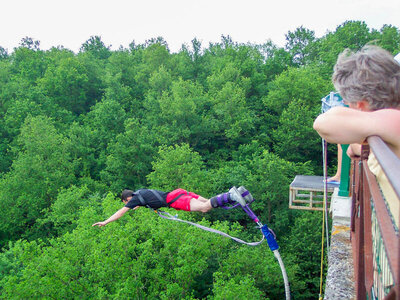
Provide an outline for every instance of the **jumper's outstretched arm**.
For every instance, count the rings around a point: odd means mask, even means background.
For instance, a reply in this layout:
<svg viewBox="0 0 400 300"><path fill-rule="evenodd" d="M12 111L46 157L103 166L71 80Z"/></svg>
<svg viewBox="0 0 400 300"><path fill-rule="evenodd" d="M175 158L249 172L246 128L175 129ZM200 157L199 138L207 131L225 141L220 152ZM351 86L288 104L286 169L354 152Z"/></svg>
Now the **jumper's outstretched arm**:
<svg viewBox="0 0 400 300"><path fill-rule="evenodd" d="M93 226L97 226L101 227L107 225L107 224L116 220L122 217L130 208L126 207L123 207L106 220L102 222L98 222L92 225Z"/></svg>

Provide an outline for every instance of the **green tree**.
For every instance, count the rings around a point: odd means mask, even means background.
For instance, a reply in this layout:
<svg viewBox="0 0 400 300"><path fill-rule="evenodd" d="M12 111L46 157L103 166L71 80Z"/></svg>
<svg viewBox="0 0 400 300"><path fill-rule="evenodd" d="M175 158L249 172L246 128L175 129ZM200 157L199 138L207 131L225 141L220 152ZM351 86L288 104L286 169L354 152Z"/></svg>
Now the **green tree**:
<svg viewBox="0 0 400 300"><path fill-rule="evenodd" d="M39 84L44 90L47 95L61 107L63 107L71 111L77 115L87 111L93 102L94 99L90 99L87 94L88 90L89 80L86 74L84 66L75 57L72 57L61 60L58 65L50 65L42 79L39 80Z"/></svg>
<svg viewBox="0 0 400 300"><path fill-rule="evenodd" d="M47 235L46 230L37 227L36 220L42 216L43 210L51 205L56 197L58 190L71 184L74 179L72 172L72 164L66 151L68 140L58 133L49 119L44 117L33 117L26 120L18 138L18 149L13 150L19 152L12 165L11 171L0 179L0 233L2 245L8 240L15 240L23 236L33 238Z"/></svg>
<svg viewBox="0 0 400 300"><path fill-rule="evenodd" d="M25 37L21 39L20 46L25 48L35 50L39 50L40 46L40 41L34 40L30 37Z"/></svg>
<svg viewBox="0 0 400 300"><path fill-rule="evenodd" d="M9 144L12 139L4 119L6 114L7 114L8 106L14 103L10 99L10 95L6 95L9 93L10 79L11 75L10 68L10 64L6 61L2 61L0 58L0 174L7 171L11 163L12 159L8 151Z"/></svg>
<svg viewBox="0 0 400 300"><path fill-rule="evenodd" d="M337 60L338 55L347 48L356 51L360 50L365 45L369 42L374 40L378 37L371 32L365 22L361 21L347 21L338 26L334 32L330 32L317 41L318 55L319 60L316 63L318 73L322 75L329 80L332 74L332 70Z"/></svg>
<svg viewBox="0 0 400 300"><path fill-rule="evenodd" d="M145 44L145 47L142 53L143 64L140 66L144 69L141 70L145 72L142 74L150 74L155 71L158 70L161 65L169 66L170 53L169 52L168 46L164 39L160 38L147 40Z"/></svg>
<svg viewBox="0 0 400 300"><path fill-rule="evenodd" d="M114 141L117 134L122 133L124 129L123 124L127 117L126 112L122 109L117 101L110 99L103 99L102 101L97 103L91 107L91 111L84 117L84 124L92 130L92 135L95 139L95 142L98 146L98 148L103 150L107 148L108 143Z"/></svg>
<svg viewBox="0 0 400 300"><path fill-rule="evenodd" d="M253 195L256 200L252 206L255 211L259 214L261 219L271 225L276 232L278 236L284 235L286 226L290 225L290 214L287 214L288 197L289 193L289 187L294 178L298 174L311 175L312 173L309 163L303 164L290 162L281 158L276 154L264 150L263 153L249 162L248 175L246 186Z"/></svg>
<svg viewBox="0 0 400 300"><path fill-rule="evenodd" d="M109 145L107 149L106 166L104 170L100 173L102 181L108 184L111 190L117 192L124 188L137 189L147 185L146 177L151 171L152 166L151 164L157 151L155 144L155 139L154 135L148 127L144 125L136 118L130 118L125 121L125 132L118 134L114 142Z"/></svg>
<svg viewBox="0 0 400 300"><path fill-rule="evenodd" d="M47 68L47 64L45 58L45 54L42 50L29 48L21 46L14 50L10 57L12 63L11 68L12 73L16 76L15 80L16 78L24 80L27 84L31 85L35 85L37 79L41 78L44 74Z"/></svg>
<svg viewBox="0 0 400 300"><path fill-rule="evenodd" d="M171 71L174 77L180 77L184 80L196 80L199 71L198 62L194 60L199 58L198 56L189 50L188 50L186 46L182 46L182 49L177 53L171 55L170 63L171 67Z"/></svg>
<svg viewBox="0 0 400 300"><path fill-rule="evenodd" d="M380 36L378 44L381 47L394 54L394 55L398 53L400 50L400 33L399 29L393 26L389 25L385 25L381 28L380 32Z"/></svg>
<svg viewBox="0 0 400 300"><path fill-rule="evenodd" d="M356 51L360 49L371 40L372 35L370 30L367 25L364 21L347 21L337 27L335 33L336 40L339 41L342 47L346 47Z"/></svg>
<svg viewBox="0 0 400 300"><path fill-rule="evenodd" d="M112 54L108 59L105 68L105 98L114 100L118 102L126 112L134 114L140 114L140 110L142 109L142 105L141 101L144 97L145 90L143 88L143 84L135 80L141 60L139 52L134 54L127 51L121 51L112 52Z"/></svg>
<svg viewBox="0 0 400 300"><path fill-rule="evenodd" d="M269 123L265 129L269 132L272 130L277 128L280 116L284 110L288 107L289 103L297 99L301 99L304 104L313 109L320 106L320 99L330 91L332 90L332 86L331 82L324 79L315 72L314 68L291 68L283 72L272 81L269 85L269 95L263 99L268 116L267 116Z"/></svg>
<svg viewBox="0 0 400 300"><path fill-rule="evenodd" d="M191 149L188 144L165 147L159 148L158 156L153 163L153 170L147 177L151 186L159 189L168 191L179 188L182 188L193 191L199 194L203 194L202 191L207 189L207 182L206 178L207 174L204 170L204 163L200 155Z"/></svg>
<svg viewBox="0 0 400 300"><path fill-rule="evenodd" d="M81 52L84 52L89 53L95 57L99 59L107 59L111 55L110 46L106 46L99 36L91 36L88 40L83 43L80 49Z"/></svg>
<svg viewBox="0 0 400 300"><path fill-rule="evenodd" d="M105 86L105 73L106 65L108 60L100 59L95 56L91 55L91 53L83 52L84 53L79 53L76 57L81 64L83 65L84 69L83 71L87 78L88 84L84 86L87 98L91 103L88 105L92 105L103 98ZM88 106L86 112L91 108Z"/></svg>
<svg viewBox="0 0 400 300"><path fill-rule="evenodd" d="M162 83L167 84L168 76L163 79L161 77L159 81L159 89L152 89L153 94L157 92L160 96L155 95L154 99L150 94L146 99L146 107L151 107L152 111L147 115L148 123L152 123L158 134L158 139L160 143L169 145L177 143L191 143L194 148L200 148L209 141L210 135L213 135L210 131L210 120L206 118L207 113L207 98L201 86L188 81L179 80L172 83L169 90L167 85L164 89L161 85ZM152 84L156 84L156 78L152 79Z"/></svg>
<svg viewBox="0 0 400 300"><path fill-rule="evenodd" d="M271 299L264 296L260 290L255 287L254 279L253 279L248 275L240 274L239 278L227 278L223 274L218 272L214 274L215 278L215 283L213 288L213 292L214 296L213 299L217 300L230 299Z"/></svg>
<svg viewBox="0 0 400 300"><path fill-rule="evenodd" d="M314 169L317 170L321 165L321 139L318 134L313 128L313 122L320 111L319 107L313 107L305 104L303 100L293 100L282 113L279 119L279 124L276 130L274 130L272 135L275 142L273 148L275 153L287 160L294 162L305 162L309 161L313 162Z"/></svg>
<svg viewBox="0 0 400 300"><path fill-rule="evenodd" d="M283 253L292 253L299 269L300 280L306 284L304 288L294 291L294 296L298 299L310 299L319 294L320 272L321 246L321 234L322 212L309 212L305 211L296 217L294 225L291 227L291 231L281 243ZM326 264L324 268L326 272ZM323 274L324 278L327 274Z"/></svg>
<svg viewBox="0 0 400 300"><path fill-rule="evenodd" d="M253 133L255 128L254 124L255 120L254 112L249 109L246 102L245 91L238 85L229 81L222 85L221 89L210 91L209 96L212 107L212 111L208 115L210 119L210 129L214 132L211 147L215 149L220 149L223 156L227 155L226 151L230 151L243 143L249 142Z"/></svg>
<svg viewBox="0 0 400 300"><path fill-rule="evenodd" d="M8 51L4 48L0 46L0 60L4 60L4 59L8 58L9 54L8 56Z"/></svg>
<svg viewBox="0 0 400 300"><path fill-rule="evenodd" d="M106 166L107 149L108 145L113 144L118 134L123 132L124 128L123 124L126 118L126 112L120 107L119 103L113 100L104 99L91 107L91 111L84 116L81 116L81 123L76 122L71 125L67 132L71 141L69 151L74 161L76 176L81 177L81 176L88 177L98 180L101 172Z"/></svg>
<svg viewBox="0 0 400 300"><path fill-rule="evenodd" d="M300 25L294 32L289 31L285 36L286 38L286 43L285 48L292 54L294 64L299 65L305 65L309 62L313 60L315 55L316 55L315 50L315 32L311 30L307 29Z"/></svg>
<svg viewBox="0 0 400 300"><path fill-rule="evenodd" d="M168 92L171 88L172 82L173 82L173 78L171 74L166 68L164 65L161 65L159 69L155 72L153 72L149 80L149 89L148 93L152 94L156 97L161 97L164 92Z"/></svg>
<svg viewBox="0 0 400 300"><path fill-rule="evenodd" d="M260 52L264 55L265 59L263 66L263 70L265 75L266 84L271 81L278 75L284 71L290 66L292 66L293 62L291 54L283 49L285 48L280 48L271 41L268 42L260 46Z"/></svg>
<svg viewBox="0 0 400 300"><path fill-rule="evenodd" d="M140 45L134 48L134 51L132 51L133 58L132 58L135 62L134 75L132 78L136 84L133 86L131 86L134 92L134 97L139 100L143 100L146 94L149 89L149 80L154 72L158 72L161 66L165 67L166 70L170 71L170 60L171 56L168 48L165 41L161 38L149 40L145 45Z"/></svg>
<svg viewBox="0 0 400 300"><path fill-rule="evenodd" d="M86 185L81 187L73 185L67 189L63 188L59 191L55 200L47 210L46 217L44 218L39 218L37 221L43 225L41 226L46 226L50 225L54 227L56 236L60 236L75 229L80 215L80 211L86 207L91 206L90 202L95 198Z"/></svg>
<svg viewBox="0 0 400 300"><path fill-rule="evenodd" d="M160 117L160 109L161 111L160 103L164 93L167 98L171 93L171 89L173 81L173 78L169 70L163 65L161 65L158 70L152 73L149 82L149 87L145 94L145 98L143 102L143 106L142 110L138 110L134 112L135 116L140 116L148 119L148 124L151 124L151 126L161 126L163 123L162 113Z"/></svg>
<svg viewBox="0 0 400 300"><path fill-rule="evenodd" d="M256 247L241 247L229 254L227 258L222 263L222 265L214 275L215 282L213 292L216 299L284 299L285 295L284 282L279 265L266 243ZM299 270L295 264L285 264L285 269L288 275L292 287L305 289L303 285L296 282ZM223 293L227 293L225 298ZM282 257L285 262L285 256Z"/></svg>

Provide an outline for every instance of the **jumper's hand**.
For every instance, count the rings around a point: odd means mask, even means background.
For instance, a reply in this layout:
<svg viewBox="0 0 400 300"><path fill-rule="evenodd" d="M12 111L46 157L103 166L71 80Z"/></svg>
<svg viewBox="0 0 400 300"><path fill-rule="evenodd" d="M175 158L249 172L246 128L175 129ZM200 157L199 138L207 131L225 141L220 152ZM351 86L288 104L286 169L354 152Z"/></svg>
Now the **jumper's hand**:
<svg viewBox="0 0 400 300"><path fill-rule="evenodd" d="M108 223L104 222L98 222L94 224L93 223L92 227L97 226L101 227L106 225Z"/></svg>

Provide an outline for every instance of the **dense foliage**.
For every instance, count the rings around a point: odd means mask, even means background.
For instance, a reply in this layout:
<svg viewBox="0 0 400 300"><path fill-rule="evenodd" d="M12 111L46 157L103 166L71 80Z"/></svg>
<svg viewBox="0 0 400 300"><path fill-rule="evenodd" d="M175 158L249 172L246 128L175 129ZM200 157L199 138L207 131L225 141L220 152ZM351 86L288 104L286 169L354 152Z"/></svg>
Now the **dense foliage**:
<svg viewBox="0 0 400 300"><path fill-rule="evenodd" d="M255 248L240 246L229 240L183 224L178 224L159 218L151 211L140 209L103 228L92 228L91 224L105 219L122 206L116 196L125 186L134 189L146 187L168 190L180 187L208 197L227 190L232 186L246 185L256 200L251 208L276 232L291 284L292 295L297 299L316 298L319 291L319 257L321 214L291 211L287 207L289 185L296 174L321 174L321 141L311 125L320 110L320 99L333 89L330 78L337 55L346 48L357 50L371 41L395 54L400 51L400 30L387 24L378 31L359 21L349 21L317 39L312 31L302 27L286 35L287 45L281 49L271 42L261 45L239 44L224 35L221 41L204 48L196 38L177 53L171 53L163 38L152 39L141 45L131 44L129 48L113 51L97 37L92 37L83 44L78 54L61 47L43 51L39 42L26 37L10 54L0 46L0 249L0 299L50 298L64 299L282 299L284 291L279 266L265 244ZM206 215L180 212L180 217L207 225L246 239L256 239L257 232L242 211L227 212L217 209ZM333 174L335 161L331 160Z"/></svg>

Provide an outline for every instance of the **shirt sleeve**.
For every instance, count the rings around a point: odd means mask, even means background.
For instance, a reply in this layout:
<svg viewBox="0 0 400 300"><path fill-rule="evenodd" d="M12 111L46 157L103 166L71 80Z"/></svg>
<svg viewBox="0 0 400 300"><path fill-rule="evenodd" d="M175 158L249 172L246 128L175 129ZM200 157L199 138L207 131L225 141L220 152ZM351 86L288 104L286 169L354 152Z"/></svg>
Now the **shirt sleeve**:
<svg viewBox="0 0 400 300"><path fill-rule="evenodd" d="M137 196L135 194L130 201L124 206L127 207L131 209L135 208L137 206L141 206L141 204Z"/></svg>

